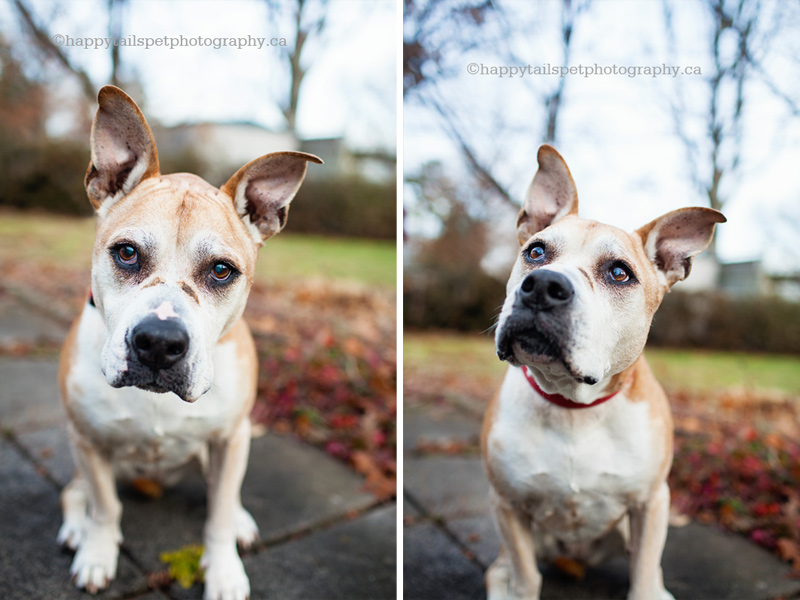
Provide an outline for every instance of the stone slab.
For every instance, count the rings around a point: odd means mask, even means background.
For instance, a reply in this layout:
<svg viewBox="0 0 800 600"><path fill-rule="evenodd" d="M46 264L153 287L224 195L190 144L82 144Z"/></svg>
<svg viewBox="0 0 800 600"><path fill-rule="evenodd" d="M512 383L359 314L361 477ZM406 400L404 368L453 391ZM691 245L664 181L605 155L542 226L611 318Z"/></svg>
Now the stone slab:
<svg viewBox="0 0 800 600"><path fill-rule="evenodd" d="M431 523L425 523L404 528L403 573L403 599L408 600L485 600L482 570L466 558L462 552L439 530Z"/></svg>
<svg viewBox="0 0 800 600"><path fill-rule="evenodd" d="M43 342L61 342L66 335L67 329L63 324L37 311L30 310L19 300L0 290L0 346L20 341L32 343Z"/></svg>
<svg viewBox="0 0 800 600"><path fill-rule="evenodd" d="M16 432L27 431L65 423L65 416L60 402L57 382L58 364L56 359L39 360L27 359L1 359L0 365L0 428L11 429Z"/></svg>
<svg viewBox="0 0 800 600"><path fill-rule="evenodd" d="M468 442L479 441L481 422L458 409L446 404L427 406L405 404L403 416L403 450L406 455L414 450L420 441L438 442L442 443L453 440L459 440Z"/></svg>
<svg viewBox="0 0 800 600"><path fill-rule="evenodd" d="M489 485L480 458L472 456L430 456L417 459L407 458L404 462L404 486L408 493L430 514L450 518L474 516L489 513Z"/></svg>
<svg viewBox="0 0 800 600"><path fill-rule="evenodd" d="M392 505L372 511L353 520L315 533L291 543L271 548L245 559L245 566L250 575L253 598L348 600L388 600L396 598L396 506Z"/></svg>
<svg viewBox="0 0 800 600"><path fill-rule="evenodd" d="M46 598L50 600L85 600L88 595L75 589L68 576L72 555L61 550L55 541L61 522L61 512L58 493L51 484L39 476L31 465L6 440L0 440L0 501L2 512L0 523L0 598L7 600L29 600L33 598ZM144 575L125 557L121 555L116 579L103 598L118 599L148 591Z"/></svg>

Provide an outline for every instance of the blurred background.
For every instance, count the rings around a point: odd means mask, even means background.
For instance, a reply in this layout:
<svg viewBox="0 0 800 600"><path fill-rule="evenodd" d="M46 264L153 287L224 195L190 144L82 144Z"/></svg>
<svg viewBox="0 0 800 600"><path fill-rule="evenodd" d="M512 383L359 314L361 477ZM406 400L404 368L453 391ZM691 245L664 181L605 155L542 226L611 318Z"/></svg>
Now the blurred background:
<svg viewBox="0 0 800 600"><path fill-rule="evenodd" d="M246 315L255 333L261 361L261 385L253 420L278 432L295 434L364 474L378 497L394 495L396 351L396 38L396 5L390 1L369 2L310 0L154 3L142 0L88 0L84 2L13 0L0 3L0 268L5 274L0 290L6 306L22 303L66 322L78 314L87 290L95 221L81 181L89 161L89 134L100 86L117 84L137 102L154 131L162 172L190 171L220 186L243 164L268 152L297 149L321 156L326 164L311 169L294 203L286 230L261 250L255 283ZM0 331L0 355L54 357L61 339L22 339Z"/></svg>
<svg viewBox="0 0 800 600"><path fill-rule="evenodd" d="M505 296L505 283L518 248L513 224L535 169L539 144L552 143L566 159L577 185L582 215L632 230L666 212L685 206L709 206L723 211L729 222L718 227L714 244L696 260L690 278L674 287L655 317L646 354L670 396L677 422L676 458L671 480L675 524L687 517L740 532L800 568L798 494L800 483L798 404L800 400L800 169L800 4L755 0L658 1L633 3L556 0L535 3L482 0L405 1L404 21L404 396L407 434L412 440L405 471L427 468L413 459L430 454L475 454L477 438L458 434L414 442L413 427L447 405L479 417L507 368L495 358L491 329ZM656 74L667 67L679 67L678 74ZM531 67L524 75L507 67ZM616 68L618 74L587 74ZM472 549L468 530L462 542ZM575 72L561 77L563 66Z"/></svg>

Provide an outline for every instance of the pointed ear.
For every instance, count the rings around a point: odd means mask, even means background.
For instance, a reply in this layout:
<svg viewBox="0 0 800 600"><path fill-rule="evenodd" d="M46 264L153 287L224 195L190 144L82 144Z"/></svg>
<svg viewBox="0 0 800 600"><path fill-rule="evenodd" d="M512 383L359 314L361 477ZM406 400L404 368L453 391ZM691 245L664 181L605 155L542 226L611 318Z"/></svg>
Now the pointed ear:
<svg viewBox="0 0 800 600"><path fill-rule="evenodd" d="M521 245L525 243L530 237L568 214L578 214L578 200L577 191L570 172L563 158L552 146L542 145L539 149L537 157L539 167L528 189L523 207L517 219L517 233Z"/></svg>
<svg viewBox="0 0 800 600"><path fill-rule="evenodd" d="M678 281L685 279L690 274L693 257L707 248L711 241L716 223L726 223L726 218L719 212L710 208L692 207L671 211L635 231L641 238L646 255L655 266L661 280L668 288Z"/></svg>
<svg viewBox="0 0 800 600"><path fill-rule="evenodd" d="M144 117L134 101L121 90L113 86L104 86L98 94L99 107L93 123L91 135L91 159L84 182L88 197L96 210L103 205L105 209L127 194L144 179L159 175L158 157L153 135Z"/></svg>
<svg viewBox="0 0 800 600"><path fill-rule="evenodd" d="M221 189L233 199L236 210L245 223L254 226L263 241L276 234L285 226L287 220L289 205L299 188L305 176L307 162L323 164L322 160L316 156L300 152L278 152L265 155L250 162L233 175Z"/></svg>

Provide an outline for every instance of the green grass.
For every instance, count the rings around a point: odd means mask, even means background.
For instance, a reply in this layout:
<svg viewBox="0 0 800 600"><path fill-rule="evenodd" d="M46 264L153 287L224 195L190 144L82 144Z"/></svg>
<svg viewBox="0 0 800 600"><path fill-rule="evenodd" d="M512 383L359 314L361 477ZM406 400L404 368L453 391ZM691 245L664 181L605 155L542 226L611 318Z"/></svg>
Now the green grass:
<svg viewBox="0 0 800 600"><path fill-rule="evenodd" d="M736 387L764 390L776 390L800 397L800 357L790 356L648 348L646 355L655 375L666 388L696 391ZM404 359L406 368L442 372L488 375L495 373L500 376L507 366L496 359L493 339L489 336L442 333L409 333L404 336Z"/></svg>
<svg viewBox="0 0 800 600"><path fill-rule="evenodd" d="M720 352L651 348L645 353L656 376L664 387L672 389L681 388L697 391L722 388L739 387L766 390L777 390L800 397L800 357L794 356L751 354L735 352Z"/></svg>
<svg viewBox="0 0 800 600"><path fill-rule="evenodd" d="M294 279L321 277L351 281L382 288L395 288L396 248L394 241L378 241L348 238L332 238L290 233L283 233L269 240L261 250L256 269L256 279L267 282L285 281ZM95 226L93 217L85 218L66 217L40 213L1 211L0 216L0 257L36 264L52 263L81 268L90 268Z"/></svg>
<svg viewBox="0 0 800 600"><path fill-rule="evenodd" d="M261 250L256 269L256 276L267 280L286 280L299 277L327 277L343 280L350 280L392 289L396 284L396 244L392 241L381 241L347 238L332 238L321 236L294 234L281 234L269 240Z"/></svg>
<svg viewBox="0 0 800 600"><path fill-rule="evenodd" d="M415 333L405 333L403 340L404 365L408 368L416 369L438 374L459 373L489 377L495 376L500 380L508 365L497 358L492 335L441 333Z"/></svg>

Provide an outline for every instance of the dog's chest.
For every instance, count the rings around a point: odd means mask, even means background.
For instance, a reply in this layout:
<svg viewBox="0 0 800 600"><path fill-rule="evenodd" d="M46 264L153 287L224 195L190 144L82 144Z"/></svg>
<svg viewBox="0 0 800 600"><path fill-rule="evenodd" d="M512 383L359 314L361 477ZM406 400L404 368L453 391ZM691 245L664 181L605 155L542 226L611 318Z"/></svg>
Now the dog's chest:
<svg viewBox="0 0 800 600"><path fill-rule="evenodd" d="M158 394L130 387L116 389L109 386L99 368L97 333L91 322L81 323L78 342L82 345L73 360L67 379L70 400L68 407L73 424L83 436L89 437L95 445L108 451L119 477L165 477L194 458L204 459L208 443L214 439L226 439L245 413L250 394L243 382L233 379L225 385L213 385L212 390L193 403L186 403L172 393ZM237 372L236 349L232 343L216 346L215 365L219 373Z"/></svg>
<svg viewBox="0 0 800 600"><path fill-rule="evenodd" d="M660 464L654 449L647 403L631 404L621 396L613 401L628 404L624 407L607 406L576 411L555 407L535 408L523 401L502 402L488 439L487 458L496 488L505 499L531 515L538 528L570 541L589 540L599 537L624 516L630 506L646 498L655 479Z"/></svg>

